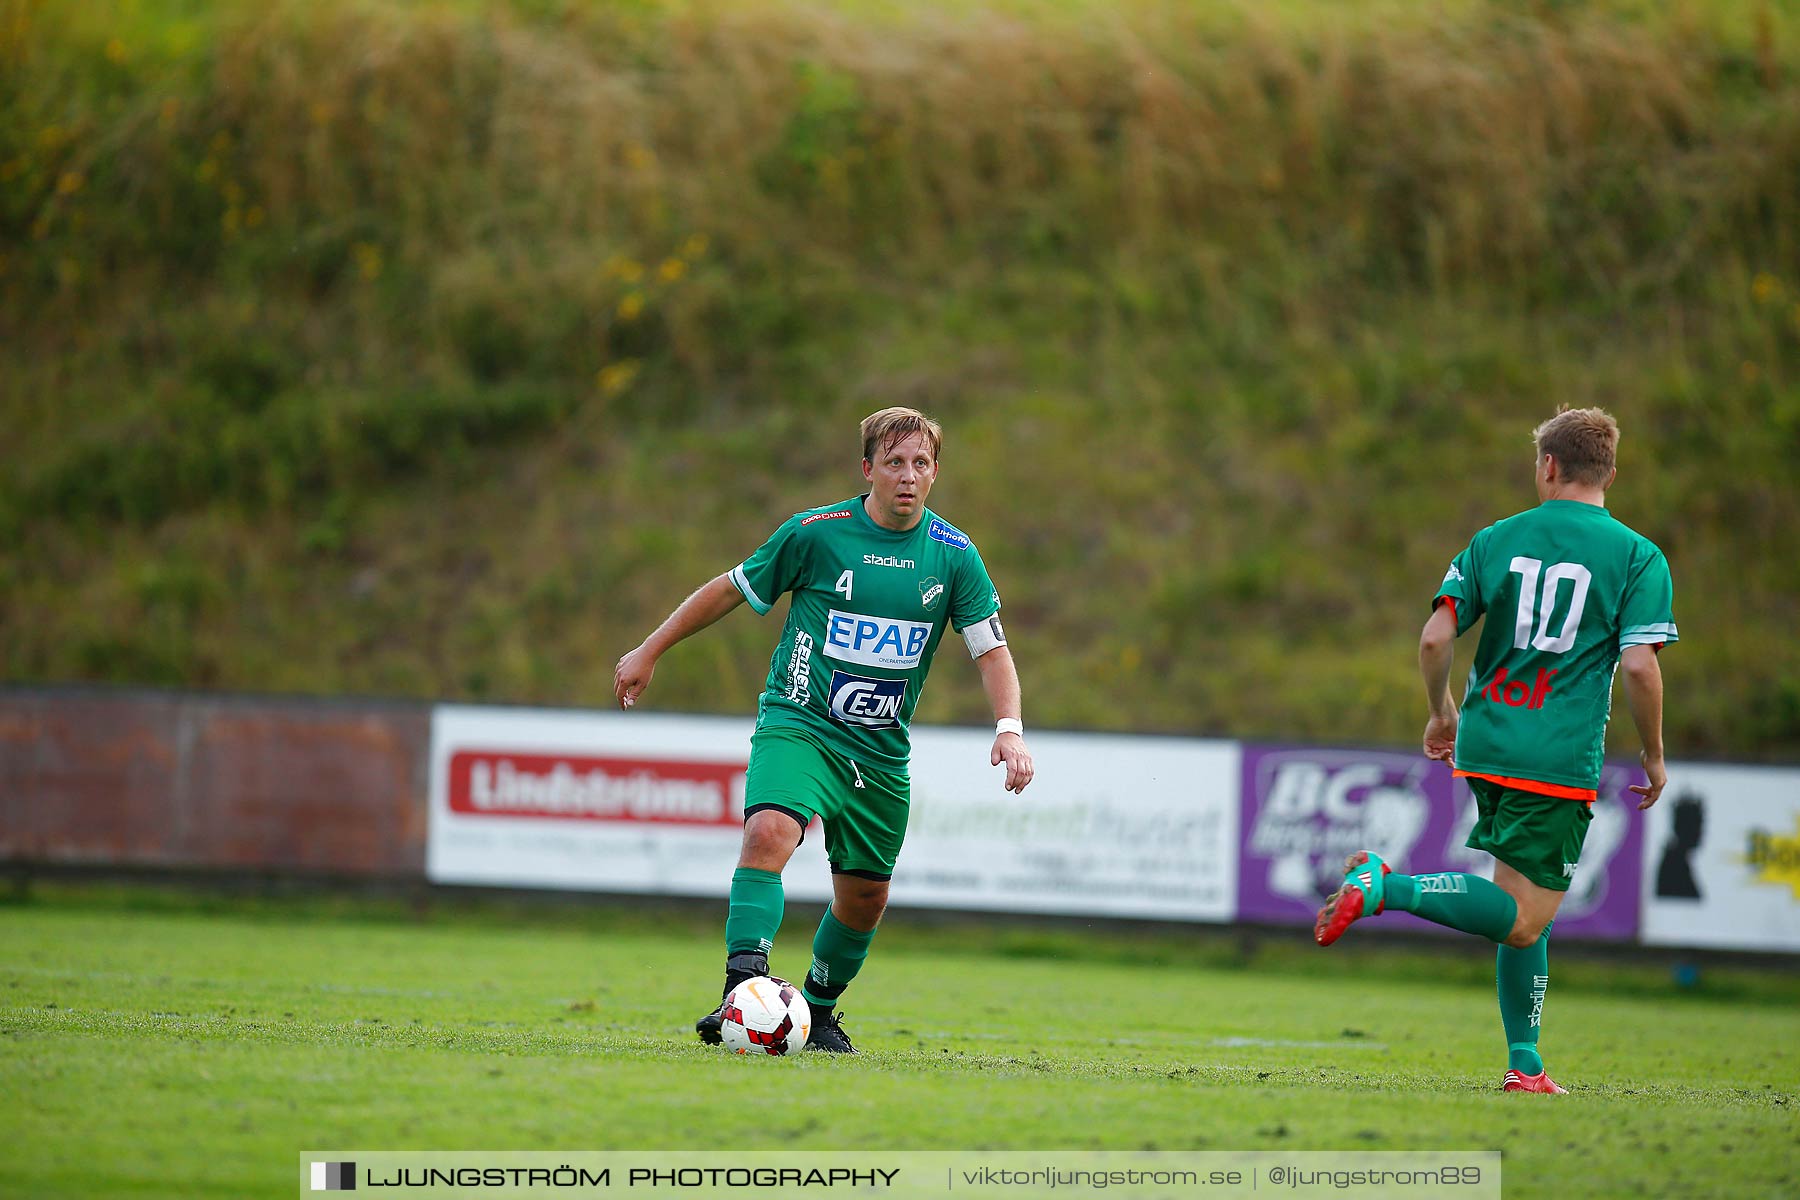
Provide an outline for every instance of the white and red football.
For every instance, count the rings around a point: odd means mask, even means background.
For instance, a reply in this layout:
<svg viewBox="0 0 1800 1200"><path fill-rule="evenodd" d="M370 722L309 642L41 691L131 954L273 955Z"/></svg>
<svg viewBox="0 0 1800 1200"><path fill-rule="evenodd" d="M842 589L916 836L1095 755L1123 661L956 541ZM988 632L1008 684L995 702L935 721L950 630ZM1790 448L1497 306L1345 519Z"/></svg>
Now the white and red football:
<svg viewBox="0 0 1800 1200"><path fill-rule="evenodd" d="M723 1044L736 1054L777 1056L799 1052L806 1044L812 1022L810 1008L797 987L778 977L761 976L746 980L733 989L724 1002L721 1032Z"/></svg>

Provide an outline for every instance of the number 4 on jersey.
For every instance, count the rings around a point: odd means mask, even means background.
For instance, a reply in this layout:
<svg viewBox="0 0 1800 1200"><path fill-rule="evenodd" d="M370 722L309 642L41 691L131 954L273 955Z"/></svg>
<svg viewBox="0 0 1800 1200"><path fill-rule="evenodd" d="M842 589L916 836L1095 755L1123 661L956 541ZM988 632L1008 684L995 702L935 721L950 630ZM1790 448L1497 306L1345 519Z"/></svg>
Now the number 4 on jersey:
<svg viewBox="0 0 1800 1200"><path fill-rule="evenodd" d="M852 599L853 579L853 569L845 569L839 577L835 585L834 590L843 594L847 602Z"/></svg>
<svg viewBox="0 0 1800 1200"><path fill-rule="evenodd" d="M1514 646L1519 649L1533 648L1550 653L1565 653L1573 648L1591 584L1591 572L1582 564L1570 562L1556 563L1544 572L1542 560L1523 556L1511 559L1510 570L1522 577L1515 627ZM1559 586L1565 580L1572 581L1573 589L1568 610L1558 634L1550 637L1549 628L1557 602ZM1539 595L1540 575L1543 583L1541 599Z"/></svg>

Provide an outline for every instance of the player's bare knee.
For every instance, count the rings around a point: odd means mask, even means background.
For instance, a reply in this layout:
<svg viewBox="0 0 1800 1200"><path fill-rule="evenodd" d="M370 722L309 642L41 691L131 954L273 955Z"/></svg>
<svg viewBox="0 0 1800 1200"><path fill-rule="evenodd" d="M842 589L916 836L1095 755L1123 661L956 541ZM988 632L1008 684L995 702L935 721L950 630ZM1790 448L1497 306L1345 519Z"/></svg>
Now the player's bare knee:
<svg viewBox="0 0 1800 1200"><path fill-rule="evenodd" d="M837 919L849 928L864 932L871 931L876 928L884 914L888 896L888 889L886 883L872 884L868 888L840 889L832 903L833 912Z"/></svg>
<svg viewBox="0 0 1800 1200"><path fill-rule="evenodd" d="M800 832L797 822L787 814L770 810L752 814L745 825L739 863L740 867L780 872L798 845Z"/></svg>
<svg viewBox="0 0 1800 1200"><path fill-rule="evenodd" d="M1545 922L1539 921L1535 922L1521 914L1516 920L1511 931L1504 941L1505 945L1519 949L1527 949L1541 938Z"/></svg>

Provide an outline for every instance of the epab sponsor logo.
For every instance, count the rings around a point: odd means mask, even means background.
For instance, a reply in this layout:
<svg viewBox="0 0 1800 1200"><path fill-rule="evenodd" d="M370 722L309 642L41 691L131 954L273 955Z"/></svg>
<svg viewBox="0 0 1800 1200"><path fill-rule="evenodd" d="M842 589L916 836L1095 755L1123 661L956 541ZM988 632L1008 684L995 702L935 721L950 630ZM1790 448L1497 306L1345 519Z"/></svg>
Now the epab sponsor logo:
<svg viewBox="0 0 1800 1200"><path fill-rule="evenodd" d="M1522 678L1508 679L1507 668L1499 668L1486 687L1479 693L1494 703L1502 703L1508 706L1540 709L1553 690L1553 679L1559 672L1555 670L1538 669L1535 681L1528 685Z"/></svg>
<svg viewBox="0 0 1800 1200"><path fill-rule="evenodd" d="M843 612L833 609L828 612L824 653L838 660L897 670L909 670L917 667L934 626L929 623Z"/></svg>
<svg viewBox="0 0 1800 1200"><path fill-rule="evenodd" d="M928 537L957 549L968 549L971 543L967 535L937 518L933 518L928 525Z"/></svg>
<svg viewBox="0 0 1800 1200"><path fill-rule="evenodd" d="M873 729L897 727L905 692L905 679L873 679L834 670L830 687L830 712L832 717L844 723Z"/></svg>

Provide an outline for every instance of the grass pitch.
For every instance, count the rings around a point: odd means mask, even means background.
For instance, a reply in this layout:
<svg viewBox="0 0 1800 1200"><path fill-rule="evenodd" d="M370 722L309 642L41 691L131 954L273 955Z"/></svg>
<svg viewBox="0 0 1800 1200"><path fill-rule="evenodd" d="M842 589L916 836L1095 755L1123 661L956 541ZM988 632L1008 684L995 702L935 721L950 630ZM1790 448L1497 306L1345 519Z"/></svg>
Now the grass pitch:
<svg viewBox="0 0 1800 1200"><path fill-rule="evenodd" d="M1630 1196L1793 1195L1800 1186L1800 976L1709 966L1699 989L1677 991L1665 970L1554 951L1544 1048L1554 1074L1576 1092L1562 1099L1499 1094L1504 1055L1492 995L1491 954L1467 939L1398 949L1355 934L1329 952L1312 949L1303 930L1252 946L1223 931L1051 928L894 914L843 1007L862 1056L748 1061L694 1043L690 1023L717 993L718 916L692 908L520 906L497 900L434 900L424 907L319 898L242 900L57 885L0 908L0 1088L10 1151L0 1158L0 1196L238 1196L290 1194L296 1152L306 1148L592 1150L636 1148L1191 1149L1502 1149L1507 1192ZM801 974L816 911L794 906L773 962L777 972Z"/></svg>

